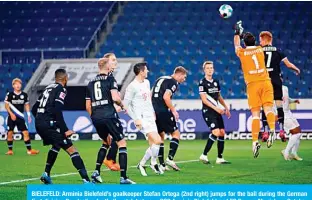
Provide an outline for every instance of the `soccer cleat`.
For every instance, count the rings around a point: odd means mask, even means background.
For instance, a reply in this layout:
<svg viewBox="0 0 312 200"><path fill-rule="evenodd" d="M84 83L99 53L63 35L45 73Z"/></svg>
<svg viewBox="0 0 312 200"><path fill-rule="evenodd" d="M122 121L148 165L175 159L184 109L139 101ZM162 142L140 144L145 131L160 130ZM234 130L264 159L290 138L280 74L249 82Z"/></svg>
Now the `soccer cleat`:
<svg viewBox="0 0 312 200"><path fill-rule="evenodd" d="M155 166L151 165L150 164L151 169L158 175L165 173L159 168L158 164L154 165Z"/></svg>
<svg viewBox="0 0 312 200"><path fill-rule="evenodd" d="M259 151L261 147L261 146L257 141L254 145L253 143L253 149L252 147L253 153L254 158L257 158L259 155Z"/></svg>
<svg viewBox="0 0 312 200"><path fill-rule="evenodd" d="M137 184L135 182L131 180L127 177L127 178L120 177L120 184Z"/></svg>
<svg viewBox="0 0 312 200"><path fill-rule="evenodd" d="M120 171L120 165L112 160L107 160L106 158L103 163L104 163L105 166L109 169L113 171Z"/></svg>
<svg viewBox="0 0 312 200"><path fill-rule="evenodd" d="M98 171L96 170L92 173L91 177L93 181L93 182L98 183L102 183L103 182L101 177Z"/></svg>
<svg viewBox="0 0 312 200"><path fill-rule="evenodd" d="M282 150L281 153L284 158L286 161L290 161L289 154L286 153L285 150Z"/></svg>
<svg viewBox="0 0 312 200"><path fill-rule="evenodd" d="M207 155L202 154L199 159L201 161L205 164L210 164L210 160L209 162Z"/></svg>
<svg viewBox="0 0 312 200"><path fill-rule="evenodd" d="M173 168L175 171L180 171L179 167L178 167L174 161L169 159L168 157L166 160L166 164Z"/></svg>
<svg viewBox="0 0 312 200"><path fill-rule="evenodd" d="M87 179L82 179L84 185L85 184L94 184L96 182L92 181L92 182L85 180Z"/></svg>
<svg viewBox="0 0 312 200"><path fill-rule="evenodd" d="M267 142L269 135L269 133L267 132L263 132L262 137L262 142Z"/></svg>
<svg viewBox="0 0 312 200"><path fill-rule="evenodd" d="M31 149L32 150L27 150L27 154L30 155L34 155L39 154L39 150Z"/></svg>
<svg viewBox="0 0 312 200"><path fill-rule="evenodd" d="M160 164L159 167L162 172L169 171L170 171L170 168L164 164Z"/></svg>
<svg viewBox="0 0 312 200"><path fill-rule="evenodd" d="M45 171L40 178L40 181L45 184L52 184L52 180L51 179L49 175L48 177L48 175Z"/></svg>
<svg viewBox="0 0 312 200"><path fill-rule="evenodd" d="M228 161L223 158L217 158L216 160L216 164L230 164L232 163Z"/></svg>
<svg viewBox="0 0 312 200"><path fill-rule="evenodd" d="M146 176L144 177L148 176L146 172L146 170L144 166L140 165L140 162L137 166L137 170L138 168L142 176Z"/></svg>
<svg viewBox="0 0 312 200"><path fill-rule="evenodd" d="M303 161L303 159L297 155L293 154L290 154L289 157L289 159L300 161Z"/></svg>
<svg viewBox="0 0 312 200"><path fill-rule="evenodd" d="M284 130L280 130L279 135L282 141L282 142L286 142L287 141L286 137L285 132Z"/></svg>
<svg viewBox="0 0 312 200"><path fill-rule="evenodd" d="M4 154L8 155L13 155L14 154L12 150L7 150L9 151Z"/></svg>
<svg viewBox="0 0 312 200"><path fill-rule="evenodd" d="M269 133L269 137L267 141L267 147L270 148L272 146L275 139L275 131L274 130L270 130Z"/></svg>

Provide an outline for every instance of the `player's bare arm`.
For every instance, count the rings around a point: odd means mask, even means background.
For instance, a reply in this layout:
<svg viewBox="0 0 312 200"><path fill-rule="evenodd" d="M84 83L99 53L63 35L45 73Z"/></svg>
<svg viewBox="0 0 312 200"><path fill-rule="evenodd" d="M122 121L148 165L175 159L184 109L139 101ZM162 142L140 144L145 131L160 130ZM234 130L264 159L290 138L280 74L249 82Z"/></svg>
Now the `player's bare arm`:
<svg viewBox="0 0 312 200"><path fill-rule="evenodd" d="M284 58L283 61L284 63L288 68L293 70L294 72L295 70L296 75L299 75L300 73L300 69L298 68L286 58Z"/></svg>
<svg viewBox="0 0 312 200"><path fill-rule="evenodd" d="M122 110L124 107L123 103L122 102L121 98L117 90L111 90L111 92L112 98L115 104L121 107Z"/></svg>
<svg viewBox="0 0 312 200"><path fill-rule="evenodd" d="M28 101L25 105L25 110L27 114L28 119L28 123L31 123L30 108L29 103Z"/></svg>
<svg viewBox="0 0 312 200"><path fill-rule="evenodd" d="M171 99L172 93L170 90L168 90L164 93L163 98L164 100L166 105L170 110L175 117L176 121L177 120L179 119L179 115L172 103Z"/></svg>
<svg viewBox="0 0 312 200"><path fill-rule="evenodd" d="M88 99L86 101L86 110L89 114L91 117L92 112L91 101L92 100Z"/></svg>
<svg viewBox="0 0 312 200"><path fill-rule="evenodd" d="M224 115L224 110L221 109L215 106L207 100L206 95L206 93L200 93L200 96L203 103L207 106L213 109L218 113L222 115L223 113Z"/></svg>
<svg viewBox="0 0 312 200"><path fill-rule="evenodd" d="M16 118L15 114L11 111L10 107L9 103L10 104L9 102L5 102L5 108L9 114L12 120L15 121L16 119Z"/></svg>
<svg viewBox="0 0 312 200"><path fill-rule="evenodd" d="M231 114L228 107L225 102L221 94L219 92L219 98L218 99L221 104L225 109L225 113L228 118L232 117L231 116Z"/></svg>

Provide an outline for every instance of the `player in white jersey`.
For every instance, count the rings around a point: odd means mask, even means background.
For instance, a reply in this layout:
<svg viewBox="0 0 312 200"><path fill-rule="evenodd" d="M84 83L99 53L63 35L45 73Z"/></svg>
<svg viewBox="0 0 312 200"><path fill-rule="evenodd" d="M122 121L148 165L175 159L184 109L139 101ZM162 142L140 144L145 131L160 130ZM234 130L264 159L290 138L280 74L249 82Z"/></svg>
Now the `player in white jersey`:
<svg viewBox="0 0 312 200"><path fill-rule="evenodd" d="M125 106L127 111L129 115L134 121L136 127L148 138L149 146L145 154L140 162L137 167L140 171L143 176L148 176L146 172L145 167L146 162L151 158L151 167L155 172L156 174L160 174L164 173L160 169L157 163L157 159L159 151L161 140L157 130L155 114L151 100L150 84L148 80L146 79L148 71L147 67L147 63L143 62L144 63L137 63L134 67L134 72L136 76L134 80L130 83L126 90L124 101Z"/></svg>
<svg viewBox="0 0 312 200"><path fill-rule="evenodd" d="M294 116L290 109L290 103L300 103L300 101L298 100L290 99L288 91L288 87L283 85L282 87L283 95L283 100L284 120L284 128L286 132L291 134L287 145L285 149L281 152L285 160L289 160L293 159L295 160L302 161L303 159L298 156L297 152L299 147L301 135L301 129L299 124L297 120Z"/></svg>

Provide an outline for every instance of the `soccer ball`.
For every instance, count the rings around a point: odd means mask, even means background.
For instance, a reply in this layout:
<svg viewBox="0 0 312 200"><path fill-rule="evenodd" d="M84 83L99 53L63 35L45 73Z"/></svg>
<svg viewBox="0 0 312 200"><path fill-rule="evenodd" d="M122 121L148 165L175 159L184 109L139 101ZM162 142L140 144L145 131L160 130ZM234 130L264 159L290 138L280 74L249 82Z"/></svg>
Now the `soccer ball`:
<svg viewBox="0 0 312 200"><path fill-rule="evenodd" d="M224 18L230 18L232 16L233 10L231 6L226 4L222 4L224 5L220 6L219 11L221 17Z"/></svg>

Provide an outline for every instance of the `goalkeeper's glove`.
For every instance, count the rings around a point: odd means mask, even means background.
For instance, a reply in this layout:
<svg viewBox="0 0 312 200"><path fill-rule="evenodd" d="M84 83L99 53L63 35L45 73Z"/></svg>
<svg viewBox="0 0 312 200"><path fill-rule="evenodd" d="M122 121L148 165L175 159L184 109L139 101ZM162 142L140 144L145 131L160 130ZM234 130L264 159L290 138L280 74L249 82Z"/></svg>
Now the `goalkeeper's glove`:
<svg viewBox="0 0 312 200"><path fill-rule="evenodd" d="M240 35L238 36L243 37L243 33L244 29L242 26L242 21L241 20L237 22L234 27L235 33L234 31L235 35Z"/></svg>

